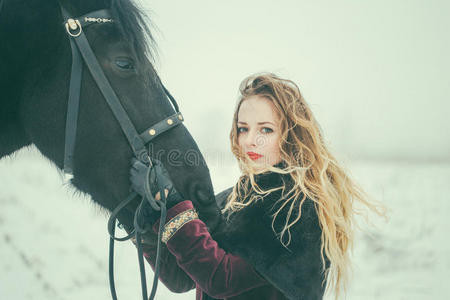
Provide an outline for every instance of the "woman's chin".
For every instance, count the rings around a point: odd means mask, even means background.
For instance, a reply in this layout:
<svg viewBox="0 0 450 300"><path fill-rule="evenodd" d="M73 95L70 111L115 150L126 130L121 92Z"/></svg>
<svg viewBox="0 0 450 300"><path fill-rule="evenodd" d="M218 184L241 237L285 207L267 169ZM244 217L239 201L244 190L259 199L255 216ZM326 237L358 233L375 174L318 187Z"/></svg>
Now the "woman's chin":
<svg viewBox="0 0 450 300"><path fill-rule="evenodd" d="M269 163L262 158L251 161L251 162L249 166L252 172L255 174L261 173L267 171L271 166Z"/></svg>

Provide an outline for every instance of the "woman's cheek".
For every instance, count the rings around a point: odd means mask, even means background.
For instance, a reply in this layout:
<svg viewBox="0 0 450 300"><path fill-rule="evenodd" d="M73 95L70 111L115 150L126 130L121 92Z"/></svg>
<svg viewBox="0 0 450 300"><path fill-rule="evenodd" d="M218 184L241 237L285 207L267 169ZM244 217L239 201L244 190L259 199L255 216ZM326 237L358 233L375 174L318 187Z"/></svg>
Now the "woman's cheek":
<svg viewBox="0 0 450 300"><path fill-rule="evenodd" d="M278 135L276 136L274 136L272 143L273 150L272 151L274 156L278 161L280 158L280 151L279 147L280 136Z"/></svg>
<svg viewBox="0 0 450 300"><path fill-rule="evenodd" d="M278 137L276 136L272 136L270 142L271 147L270 147L272 152L277 152L278 150L279 145L278 144Z"/></svg>

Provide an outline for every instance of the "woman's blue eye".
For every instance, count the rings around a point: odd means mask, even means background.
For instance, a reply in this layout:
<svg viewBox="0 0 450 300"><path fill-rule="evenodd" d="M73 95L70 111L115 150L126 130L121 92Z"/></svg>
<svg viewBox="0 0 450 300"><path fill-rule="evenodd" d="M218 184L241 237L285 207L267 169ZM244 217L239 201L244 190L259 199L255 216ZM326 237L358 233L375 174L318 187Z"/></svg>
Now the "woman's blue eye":
<svg viewBox="0 0 450 300"><path fill-rule="evenodd" d="M239 133L237 134L247 131L247 128L243 127L238 127L237 132Z"/></svg>
<svg viewBox="0 0 450 300"><path fill-rule="evenodd" d="M274 131L270 128L265 127L261 129L261 132L264 133L271 133Z"/></svg>
<svg viewBox="0 0 450 300"><path fill-rule="evenodd" d="M116 59L115 62L116 66L120 68L120 69L127 70L132 70L134 69L134 65L133 64L130 60L124 59Z"/></svg>

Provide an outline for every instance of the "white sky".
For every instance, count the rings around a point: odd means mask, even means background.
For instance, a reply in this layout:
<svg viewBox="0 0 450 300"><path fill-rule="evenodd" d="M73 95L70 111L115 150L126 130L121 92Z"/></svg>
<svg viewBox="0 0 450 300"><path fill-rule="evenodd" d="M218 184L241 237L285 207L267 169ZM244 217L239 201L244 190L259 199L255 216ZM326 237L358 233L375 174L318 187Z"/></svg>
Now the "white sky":
<svg viewBox="0 0 450 300"><path fill-rule="evenodd" d="M209 1L155 0L145 2L145 7L151 10L151 18L160 31L157 35L160 57L157 66L166 85L179 101L188 126L203 151L214 149L228 150L228 134L239 83L246 75L261 71L270 71L296 81L319 121L332 148L343 157L353 159L395 159L429 161L450 160L450 121L448 123L450 86L450 34L450 1L277 1Z"/></svg>

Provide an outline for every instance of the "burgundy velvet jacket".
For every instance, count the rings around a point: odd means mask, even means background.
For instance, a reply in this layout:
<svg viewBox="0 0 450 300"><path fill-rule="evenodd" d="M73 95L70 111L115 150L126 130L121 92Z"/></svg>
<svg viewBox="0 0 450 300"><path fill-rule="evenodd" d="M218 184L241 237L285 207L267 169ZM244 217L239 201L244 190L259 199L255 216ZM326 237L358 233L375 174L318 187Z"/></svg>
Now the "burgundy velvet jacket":
<svg viewBox="0 0 450 300"><path fill-rule="evenodd" d="M202 293L204 292L214 299L231 299L235 300L250 299L287 299L281 292L276 289L255 271L245 260L222 249L209 233L205 224L199 219L195 219L182 226L170 239L167 243L168 250L173 254L180 269L176 271L172 268L162 268L160 272L185 272L192 280L185 278L184 282L176 282L174 287L172 282L164 282L169 289L180 289L180 285L187 290L195 286L197 290L197 300L212 299ZM192 201L185 201L176 205L168 211L167 220L171 219L182 212L193 208ZM145 256L152 266L156 255L155 249L150 254L146 248ZM156 233L158 229L159 222L153 226ZM161 274L161 278L166 277Z"/></svg>
<svg viewBox="0 0 450 300"><path fill-rule="evenodd" d="M276 191L253 204L237 212L233 213L221 230L212 237L205 224L199 219L191 220L178 229L167 242L167 251L163 252L159 279L172 291L180 293L196 288L196 300L221 299L241 300L246 299L270 300L281 299L302 299L311 300L322 299L324 291L322 265L320 258L321 232L313 202L307 199L302 206L301 220L291 229L292 241L287 248L283 247L272 229L272 213L277 207L277 201L283 196L280 191ZM260 174L256 179L260 187L267 189L286 183L287 177L276 173ZM168 210L167 222L181 213L193 208L192 202L188 200L176 205ZM146 259L153 268L156 255L156 247L146 244L144 251ZM159 220L152 228L156 234L159 224ZM283 224L274 223L275 229L279 229ZM325 267L329 266L328 259Z"/></svg>

